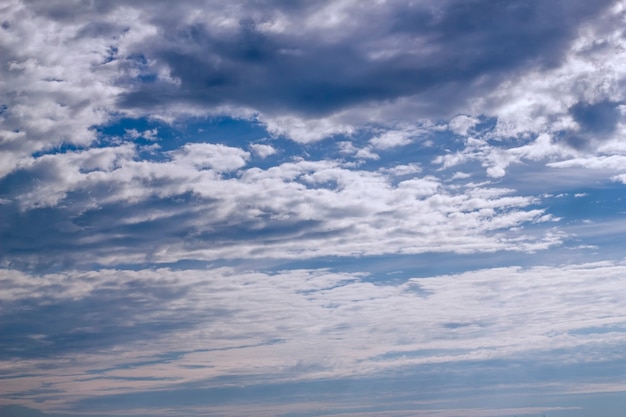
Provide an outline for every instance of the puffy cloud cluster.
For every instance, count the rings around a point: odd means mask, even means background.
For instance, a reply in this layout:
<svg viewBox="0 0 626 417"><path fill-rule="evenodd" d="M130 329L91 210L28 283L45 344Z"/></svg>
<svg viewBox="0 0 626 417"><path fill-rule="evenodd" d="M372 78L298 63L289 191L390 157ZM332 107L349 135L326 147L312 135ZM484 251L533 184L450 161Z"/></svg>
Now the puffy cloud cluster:
<svg viewBox="0 0 626 417"><path fill-rule="evenodd" d="M504 176L509 165L529 161L547 161L550 168L564 167L599 168L603 161L622 157L624 150L622 143L626 124L624 117L624 101L626 97L624 67L626 60L623 25L626 20L626 7L623 2L615 2L608 10L592 22L581 26L574 40L564 51L562 62L550 68L532 68L510 78L477 100L474 107L476 114L496 117L495 126L471 131L458 129L459 119L454 119L449 125L451 130L466 137L465 148L453 154L441 156L438 160L445 168L471 161L481 161L489 176L497 178ZM610 175L614 169L609 165L604 166ZM623 171L618 170L618 180Z"/></svg>
<svg viewBox="0 0 626 417"><path fill-rule="evenodd" d="M535 251L559 243L564 237L549 226L525 233L524 226L556 220L537 205L540 201L533 197L513 195L512 190L471 183L445 183L432 176L420 174L420 167L414 164L393 166L374 171L360 170L348 163L333 160L285 162L265 169L251 165L250 153L239 148L209 143L190 143L168 153L169 159L162 161L140 159L136 145L126 143L118 146L44 155L21 163L20 169L2 181L13 191L0 209L7 221L2 232L11 238L3 253L4 265L46 265L69 262L113 264L117 262L175 262L179 259L308 258L320 256L356 256L400 253L449 252L467 253L506 250Z"/></svg>

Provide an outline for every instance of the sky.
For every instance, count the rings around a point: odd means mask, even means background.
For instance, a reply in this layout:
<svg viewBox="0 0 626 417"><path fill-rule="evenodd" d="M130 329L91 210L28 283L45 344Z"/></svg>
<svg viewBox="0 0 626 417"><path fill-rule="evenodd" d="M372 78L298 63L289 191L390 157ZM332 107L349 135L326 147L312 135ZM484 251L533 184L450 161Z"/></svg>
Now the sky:
<svg viewBox="0 0 626 417"><path fill-rule="evenodd" d="M520 417L622 417L626 404L626 203L626 1L620 0L329 0L134 0L5 0L0 3L0 414L4 417Z"/></svg>

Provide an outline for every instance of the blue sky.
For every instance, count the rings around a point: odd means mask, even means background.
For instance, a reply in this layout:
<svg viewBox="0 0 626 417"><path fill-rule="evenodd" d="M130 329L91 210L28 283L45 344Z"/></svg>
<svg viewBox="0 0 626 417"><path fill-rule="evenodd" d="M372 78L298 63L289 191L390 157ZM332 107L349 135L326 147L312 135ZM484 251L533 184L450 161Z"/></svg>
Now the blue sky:
<svg viewBox="0 0 626 417"><path fill-rule="evenodd" d="M9 417L272 416L411 417L507 417L512 416L619 417L626 406L626 264L623 240L626 230L626 2L601 0L284 1L7 1L0 5L0 415Z"/></svg>

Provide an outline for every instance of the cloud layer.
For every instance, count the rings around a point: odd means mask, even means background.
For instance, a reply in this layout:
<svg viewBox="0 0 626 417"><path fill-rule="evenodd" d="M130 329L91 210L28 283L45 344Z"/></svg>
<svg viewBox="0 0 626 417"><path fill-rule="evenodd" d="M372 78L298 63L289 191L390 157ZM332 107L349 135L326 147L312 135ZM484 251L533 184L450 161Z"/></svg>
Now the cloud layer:
<svg viewBox="0 0 626 417"><path fill-rule="evenodd" d="M389 253L457 252L466 253L505 250L535 251L558 243L564 238L550 228L554 218L539 206L537 198L511 195L514 190L472 183L447 184L432 176L422 176L402 166L373 171L355 169L351 164L333 160L285 162L267 169L247 166L250 153L238 148L206 143L192 143L170 152L166 161L137 160L137 149L131 144L35 157L3 182L13 186L14 194L7 195L12 202L0 207L8 221L3 232L11 237L12 247L4 253L4 261L36 264L85 262L108 264L119 262L171 262L187 257L205 260L270 257L277 258L371 255ZM524 232L524 225L548 224L539 232ZM32 238L46 230L41 239ZM27 182L23 178L42 179Z"/></svg>
<svg viewBox="0 0 626 417"><path fill-rule="evenodd" d="M623 0L431 1L246 1L8 1L0 5L0 407L0 414L23 417L196 415L255 416L502 416L549 413L560 417L621 416L626 386L622 375L624 334L623 187L626 182L626 4Z"/></svg>
<svg viewBox="0 0 626 417"><path fill-rule="evenodd" d="M43 400L50 409L67 410L67 404L116 410L116 395L125 402L155 390L218 390L233 383L249 387L270 383L308 384L316 380L351 379L373 375L401 375L412 367L428 374L433 366L457 367L460 392L471 391L471 382L461 375L466 372L479 378L487 377L494 366L507 374L506 360L541 362L543 367L567 371L576 365L593 364L598 370L624 360L619 348L624 342L626 323L622 309L625 265L606 262L559 267L503 268L474 271L456 275L412 279L398 284L371 282L366 274L346 274L323 270L293 270L270 274L221 269L176 271L171 269L111 270L34 275L6 269L2 283L3 314L2 377L15 379L6 396L32 404ZM601 374L580 379L546 374L535 379L522 378L511 384L556 384L554 394L583 390ZM622 389L624 383L618 377L600 390ZM225 400L231 409L223 415L237 415L238 404ZM211 407L214 402L193 400L196 407ZM170 396L168 407L186 407ZM500 381L482 381L496 390Z"/></svg>

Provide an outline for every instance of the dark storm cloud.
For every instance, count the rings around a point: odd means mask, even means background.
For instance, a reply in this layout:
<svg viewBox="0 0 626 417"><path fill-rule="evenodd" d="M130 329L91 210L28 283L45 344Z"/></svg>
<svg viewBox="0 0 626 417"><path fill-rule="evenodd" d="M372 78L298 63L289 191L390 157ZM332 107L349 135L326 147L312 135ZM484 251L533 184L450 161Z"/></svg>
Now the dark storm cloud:
<svg viewBox="0 0 626 417"><path fill-rule="evenodd" d="M344 27L282 32L262 31L259 26L277 17L278 11L296 26L304 26L304 21L314 10L291 5L288 9L282 2L271 4L253 2L240 16L238 29L220 31L200 23L189 24L163 14L153 20L160 26L162 37L141 45L149 59L168 68L171 75L180 81L180 85L158 82L138 85L134 90L120 96L120 105L129 108L147 108L179 102L211 108L223 104L243 106L270 113L297 112L303 115L319 116L360 104L390 100L422 93L436 108L443 90L454 88L452 98L443 94L447 106L451 107L450 99L463 100L493 86L507 76L531 67L548 68L559 64L579 26L602 10L610 2L560 1L505 1L477 0L468 2L451 1L435 7L394 2L367 8L354 4ZM480 86L471 87L480 77Z"/></svg>
<svg viewBox="0 0 626 417"><path fill-rule="evenodd" d="M578 132L564 135L565 141L568 145L576 149L585 149L594 141L605 139L615 132L621 115L618 107L620 103L608 101L603 101L592 104L584 102L580 102L568 109L570 114L578 124L580 128Z"/></svg>
<svg viewBox="0 0 626 417"><path fill-rule="evenodd" d="M581 131L591 134L603 136L613 133L619 120L620 114L618 107L619 103L607 101L591 104L580 102L573 106L570 110L571 114L581 127Z"/></svg>

